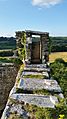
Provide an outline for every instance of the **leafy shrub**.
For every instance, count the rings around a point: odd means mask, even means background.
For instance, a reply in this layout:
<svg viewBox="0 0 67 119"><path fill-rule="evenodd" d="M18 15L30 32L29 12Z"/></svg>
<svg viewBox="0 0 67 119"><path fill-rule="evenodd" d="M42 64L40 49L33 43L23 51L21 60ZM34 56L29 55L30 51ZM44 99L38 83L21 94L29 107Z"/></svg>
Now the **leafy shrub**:
<svg viewBox="0 0 67 119"><path fill-rule="evenodd" d="M56 80L57 80L60 86L61 87L65 97L66 97L67 93L67 66L65 65L66 63L62 60L56 60L55 62L51 64L51 76ZM61 63L62 62L64 63Z"/></svg>
<svg viewBox="0 0 67 119"><path fill-rule="evenodd" d="M51 64L51 76L56 80L57 80L63 92L65 99L66 101L67 95L67 66L65 62L61 59L57 59L54 63ZM65 105L63 100L61 100L61 102L56 106L56 110L57 114L64 114L64 119L67 119L67 108L66 103Z"/></svg>
<svg viewBox="0 0 67 119"><path fill-rule="evenodd" d="M58 58L54 61L57 63L63 63L64 65L65 61L61 58Z"/></svg>

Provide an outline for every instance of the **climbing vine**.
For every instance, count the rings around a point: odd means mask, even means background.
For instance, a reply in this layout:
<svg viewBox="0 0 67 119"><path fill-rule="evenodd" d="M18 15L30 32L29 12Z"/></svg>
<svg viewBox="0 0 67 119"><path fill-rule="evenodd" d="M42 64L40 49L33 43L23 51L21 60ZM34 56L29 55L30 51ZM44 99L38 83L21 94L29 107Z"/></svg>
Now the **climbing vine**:
<svg viewBox="0 0 67 119"><path fill-rule="evenodd" d="M18 48L18 53L21 60L25 60L26 56L26 36L25 32L22 32L22 35L20 43L21 41L21 46L23 46Z"/></svg>

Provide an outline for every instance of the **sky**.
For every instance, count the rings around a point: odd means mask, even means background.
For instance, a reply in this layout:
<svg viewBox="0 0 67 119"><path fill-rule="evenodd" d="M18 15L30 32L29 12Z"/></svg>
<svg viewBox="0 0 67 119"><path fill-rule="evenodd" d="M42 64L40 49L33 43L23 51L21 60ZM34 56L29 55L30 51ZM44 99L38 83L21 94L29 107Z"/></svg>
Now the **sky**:
<svg viewBox="0 0 67 119"><path fill-rule="evenodd" d="M0 0L0 36L15 36L15 32L18 31L27 30L31 30L40 31L49 32L50 36L67 36L67 0Z"/></svg>

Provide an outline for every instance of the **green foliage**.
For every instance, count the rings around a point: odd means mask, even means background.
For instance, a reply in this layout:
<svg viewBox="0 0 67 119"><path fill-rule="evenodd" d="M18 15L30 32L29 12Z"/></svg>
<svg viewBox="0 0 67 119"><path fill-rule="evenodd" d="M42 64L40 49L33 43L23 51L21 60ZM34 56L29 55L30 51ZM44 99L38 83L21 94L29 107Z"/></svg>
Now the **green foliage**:
<svg viewBox="0 0 67 119"><path fill-rule="evenodd" d="M6 37L0 37L0 50L7 49L16 49L16 39L13 37L8 37L10 38Z"/></svg>
<svg viewBox="0 0 67 119"><path fill-rule="evenodd" d="M12 58L11 61L16 64L22 64L22 61L18 58Z"/></svg>
<svg viewBox="0 0 67 119"><path fill-rule="evenodd" d="M18 52L20 60L23 60L23 57L25 60L25 49L23 48L18 48Z"/></svg>
<svg viewBox="0 0 67 119"><path fill-rule="evenodd" d="M30 113L32 118L33 119L33 115L34 117L34 119L57 119L59 118L56 118L60 116L58 114L57 116L56 109L46 108L38 107L34 105L30 105L28 103L25 107L24 105L24 109Z"/></svg>
<svg viewBox="0 0 67 119"><path fill-rule="evenodd" d="M51 52L62 52L66 51L67 53L67 37L50 37L51 43Z"/></svg>
<svg viewBox="0 0 67 119"><path fill-rule="evenodd" d="M36 115L36 119L46 119L45 112L45 110L41 108L41 110L39 107L35 114Z"/></svg>
<svg viewBox="0 0 67 119"><path fill-rule="evenodd" d="M22 64L22 61L18 58L14 58L4 57L0 57L0 63L13 63L18 64Z"/></svg>
<svg viewBox="0 0 67 119"><path fill-rule="evenodd" d="M56 106L56 113L57 111L58 115L60 114L64 114L66 119L67 117L67 109L66 100L62 99L60 101Z"/></svg>
<svg viewBox="0 0 67 119"><path fill-rule="evenodd" d="M11 115L7 118L10 119L23 119L23 117L16 114L9 114Z"/></svg>
<svg viewBox="0 0 67 119"><path fill-rule="evenodd" d="M22 32L21 44L26 44L26 36L25 32Z"/></svg>
<svg viewBox="0 0 67 119"><path fill-rule="evenodd" d="M59 58L58 58L54 61L57 63L63 63L64 64L65 63L63 59Z"/></svg>
<svg viewBox="0 0 67 119"><path fill-rule="evenodd" d="M16 93L20 93L33 94L39 94L46 95L50 95L52 93L50 92L49 91L45 89L37 90L25 90L18 88L16 88Z"/></svg>
<svg viewBox="0 0 67 119"><path fill-rule="evenodd" d="M23 44L23 47L21 49L19 46L18 50L18 53L21 60L25 59L26 55L26 36L25 32L22 32L21 43L21 47Z"/></svg>
<svg viewBox="0 0 67 119"><path fill-rule="evenodd" d="M58 59L53 63L51 65L51 76L56 80L57 80L60 86L61 87L65 97L66 97L67 93L67 65L62 59Z"/></svg>
<svg viewBox="0 0 67 119"><path fill-rule="evenodd" d="M39 75L26 75L22 77L27 78L33 78L42 79L47 78L47 76Z"/></svg>
<svg viewBox="0 0 67 119"><path fill-rule="evenodd" d="M64 119L67 119L67 107L66 103L67 93L67 63L65 63L62 59L58 59L53 63L51 65L51 75L54 79L58 81L59 84L62 89L63 93L65 97L65 102L64 100L60 100L60 102L57 106L56 104L56 112L59 116L59 114L64 114Z"/></svg>
<svg viewBox="0 0 67 119"><path fill-rule="evenodd" d="M47 91L49 90L43 89L41 90L34 90L33 93L36 94L48 95L50 95L51 92Z"/></svg>

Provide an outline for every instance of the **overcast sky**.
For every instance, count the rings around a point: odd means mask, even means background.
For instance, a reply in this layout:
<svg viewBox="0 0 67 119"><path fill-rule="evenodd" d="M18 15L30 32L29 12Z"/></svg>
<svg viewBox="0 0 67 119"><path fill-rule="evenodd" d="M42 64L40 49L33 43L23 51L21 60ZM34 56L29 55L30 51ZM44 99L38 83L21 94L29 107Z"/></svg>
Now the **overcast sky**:
<svg viewBox="0 0 67 119"><path fill-rule="evenodd" d="M15 36L15 31L23 30L27 29L27 30L31 29L29 30L35 30L48 32L51 34L49 35L56 36L67 36L67 0L0 0L0 36Z"/></svg>

